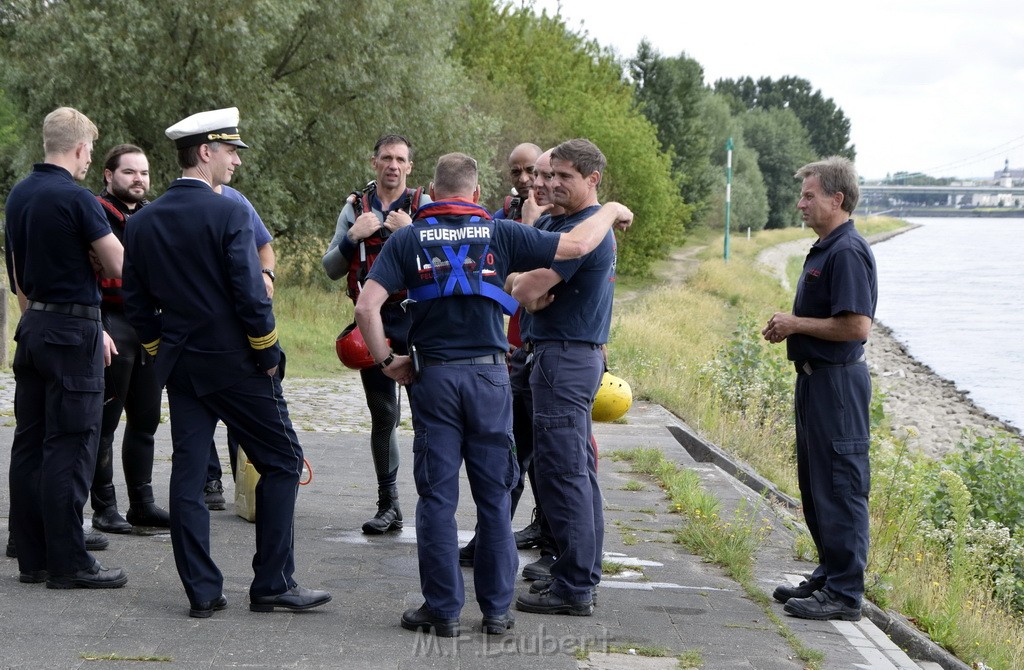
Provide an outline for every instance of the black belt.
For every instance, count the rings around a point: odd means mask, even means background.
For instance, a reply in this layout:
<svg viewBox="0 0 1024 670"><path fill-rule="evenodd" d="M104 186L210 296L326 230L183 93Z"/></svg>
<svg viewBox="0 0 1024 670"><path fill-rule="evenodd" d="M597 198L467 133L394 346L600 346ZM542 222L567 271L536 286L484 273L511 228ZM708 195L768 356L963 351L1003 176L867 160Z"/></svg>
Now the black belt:
<svg viewBox="0 0 1024 670"><path fill-rule="evenodd" d="M97 321L101 321L101 312L100 308L72 303L46 303L35 301L28 301L28 310L49 312L63 314Z"/></svg>
<svg viewBox="0 0 1024 670"><path fill-rule="evenodd" d="M834 363L818 360L813 360L795 361L794 365L798 374L804 374L811 375L815 371L821 369L827 368L846 367L866 362L866 358L863 354L861 357L853 361L845 363Z"/></svg>
<svg viewBox="0 0 1024 670"><path fill-rule="evenodd" d="M475 357L447 360L423 357L420 361L421 367L428 367L446 365L496 365L498 364L505 365L505 354L492 354Z"/></svg>
<svg viewBox="0 0 1024 670"><path fill-rule="evenodd" d="M522 348L528 353L535 351L539 345L555 345L564 348L574 348L585 347L593 350L600 349L602 345L589 342L577 341L549 340L543 340L539 341L533 341L525 342Z"/></svg>

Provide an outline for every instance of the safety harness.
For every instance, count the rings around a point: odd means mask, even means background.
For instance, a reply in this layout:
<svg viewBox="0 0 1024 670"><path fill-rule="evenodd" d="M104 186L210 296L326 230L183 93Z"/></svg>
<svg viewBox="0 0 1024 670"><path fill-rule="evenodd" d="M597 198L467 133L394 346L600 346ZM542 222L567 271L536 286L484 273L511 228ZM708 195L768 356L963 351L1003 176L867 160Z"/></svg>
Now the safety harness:
<svg viewBox="0 0 1024 670"><path fill-rule="evenodd" d="M360 241L357 252L350 261L347 279L347 295L356 303L369 271L391 232L382 225L376 232ZM362 191L356 191L349 195L347 201L353 205L354 219L363 213L372 211L372 201L376 194L376 181L370 181ZM416 216L423 191L423 188L411 189L407 188L402 204L398 209L405 211L412 217ZM405 291L388 296L387 303L399 302L405 299Z"/></svg>
<svg viewBox="0 0 1024 670"><path fill-rule="evenodd" d="M506 196L504 201L502 218L517 221L521 221L522 217L522 209L524 198L517 194Z"/></svg>
<svg viewBox="0 0 1024 670"><path fill-rule="evenodd" d="M97 273L101 294L101 298L104 306L112 307L118 309L123 309L122 278L110 278L100 277ZM120 222L121 226L125 226L127 217L112 203L101 196L95 196L97 200L106 211L108 215ZM119 240L122 236L118 235Z"/></svg>
<svg viewBox="0 0 1024 670"><path fill-rule="evenodd" d="M408 297L418 302L444 297L478 295L496 301L505 313L511 315L519 305L504 289L504 279L498 276L490 246L495 230L495 224L486 210L474 204L451 201L433 203L424 206L413 220L416 238L423 252L420 260L419 275L425 284L408 289Z"/></svg>

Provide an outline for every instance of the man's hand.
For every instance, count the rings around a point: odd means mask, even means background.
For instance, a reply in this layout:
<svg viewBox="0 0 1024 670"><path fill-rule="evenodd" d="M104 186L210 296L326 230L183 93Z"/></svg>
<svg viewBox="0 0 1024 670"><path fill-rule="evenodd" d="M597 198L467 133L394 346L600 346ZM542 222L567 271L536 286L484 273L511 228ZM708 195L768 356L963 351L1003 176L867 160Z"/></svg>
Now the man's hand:
<svg viewBox="0 0 1024 670"><path fill-rule="evenodd" d="M538 204L535 198L533 189L529 189L527 198L523 201L521 218L523 223L529 225L533 225L540 216L550 210L555 205L552 203L542 206Z"/></svg>
<svg viewBox="0 0 1024 670"><path fill-rule="evenodd" d="M384 225L389 231L393 232L412 223L410 215L403 210L394 210L389 213L384 221Z"/></svg>
<svg viewBox="0 0 1024 670"><path fill-rule="evenodd" d="M272 299L274 294L274 283L272 279L266 273L262 273L262 275L265 285L267 297Z"/></svg>
<svg viewBox="0 0 1024 670"><path fill-rule="evenodd" d="M627 207L619 203L616 203L620 210L617 215L613 227L620 230L626 230L631 226L633 219L633 212Z"/></svg>
<svg viewBox="0 0 1024 670"><path fill-rule="evenodd" d="M769 320L765 328L761 330L764 339L773 344L781 342L787 337L795 332L794 325L795 318L792 314L781 312L776 312Z"/></svg>
<svg viewBox="0 0 1024 670"><path fill-rule="evenodd" d="M347 234L349 238L353 243L357 243L375 233L381 226L381 222L373 212L365 212L357 217Z"/></svg>
<svg viewBox="0 0 1024 670"><path fill-rule="evenodd" d="M541 296L535 300L528 303L523 304L523 308L532 314L547 308L555 299L555 295L549 292Z"/></svg>
<svg viewBox="0 0 1024 670"><path fill-rule="evenodd" d="M113 340L107 332L103 330L104 348L104 366L106 367L111 364L113 356L115 356L119 353Z"/></svg>
<svg viewBox="0 0 1024 670"><path fill-rule="evenodd" d="M396 355L391 364L384 368L383 371L386 376L402 385L407 385L415 380L414 370L411 357L407 355Z"/></svg>
<svg viewBox="0 0 1024 670"><path fill-rule="evenodd" d="M265 371L268 377L273 377L276 375L279 366L275 366L271 368L270 368Z"/></svg>

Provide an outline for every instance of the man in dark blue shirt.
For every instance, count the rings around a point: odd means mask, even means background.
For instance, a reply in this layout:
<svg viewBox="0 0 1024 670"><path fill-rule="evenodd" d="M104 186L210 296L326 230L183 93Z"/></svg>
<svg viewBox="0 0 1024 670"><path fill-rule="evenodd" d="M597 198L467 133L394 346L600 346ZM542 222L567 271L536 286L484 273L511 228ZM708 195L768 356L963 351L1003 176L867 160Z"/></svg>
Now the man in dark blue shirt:
<svg viewBox="0 0 1024 670"><path fill-rule="evenodd" d="M792 616L820 620L837 619L855 621L860 619L869 539L868 497L870 484L869 456L871 380L864 358L864 345L871 328L877 302L877 274L873 254L850 218L860 196L855 168L848 159L836 156L801 167L794 176L803 179L798 207L805 222L818 236L804 263L792 313L775 313L761 333L772 344L787 340L787 353L797 369L795 399L798 478L806 524L817 548L819 564L809 579L797 586L781 585L772 594Z"/></svg>
<svg viewBox="0 0 1024 670"><path fill-rule="evenodd" d="M556 263L549 269L534 270L516 278L512 294L532 312L528 331L534 362L530 377L534 406L534 467L539 498L556 545L557 558L549 565L550 580L545 588L534 589L518 598L515 606L522 611L549 614L591 615L594 590L600 580L604 527L601 495L596 476L596 455L591 445L591 407L605 368L603 346L607 341L610 326L616 266L615 236L609 232L595 250L579 259ZM599 211L597 192L607 161L597 147L583 138L566 141L551 151L552 200L566 211L551 230L569 231Z"/></svg>
<svg viewBox="0 0 1024 670"><path fill-rule="evenodd" d="M252 562L254 577L249 589L250 611L270 612L277 608L305 611L331 601L329 592L299 587L294 578L294 510L304 454L292 427L280 382L284 356L278 342L272 304L265 287L249 212L240 202L215 194L214 187L228 183L241 160L236 152L248 146L240 140L236 107L194 114L167 129L166 135L176 143L182 174L161 197L141 211L126 230L124 288L126 314L148 352L153 355L158 383L166 384L170 413L173 456L170 484L171 539L176 566L190 603L189 616L205 619L227 606L221 573L210 552L210 515L204 499L210 449L218 419L239 438L261 479L256 489L256 552Z"/></svg>
<svg viewBox="0 0 1024 670"><path fill-rule="evenodd" d="M628 226L633 214L612 202L589 222L566 234L549 233L506 220L493 220L480 205L476 161L458 153L441 156L436 167L430 196L436 201L420 209L412 225L394 232L369 273L356 309L356 319L372 357L390 378L408 385L414 429L414 476L419 494L416 516L418 554L424 606L404 612L400 623L406 629L433 631L437 636L456 637L460 632L459 618L465 597L459 562L455 519L460 465L464 459L477 510L478 528L474 577L485 633L501 634L515 624L510 609L518 560L511 527L510 494L518 475L511 430L511 398L505 356L507 347L502 314L514 311L515 303L502 289L508 273L550 265L554 261L582 256L602 242L612 225ZM390 294L407 287L410 301L410 356L397 355L388 347L379 308Z"/></svg>
<svg viewBox="0 0 1024 670"><path fill-rule="evenodd" d="M16 380L15 410L17 426L12 446L10 475L12 539L16 548L22 583L46 582L49 588L117 588L128 582L123 569L105 569L87 552L81 523L84 505L95 466L102 412L103 369L117 349L101 328L96 269L105 277L120 277L123 251L93 194L74 183L85 178L91 161L94 140L99 136L95 125L79 111L64 106L48 114L43 123L45 162L34 165L33 172L13 188L6 203L6 262L12 289L17 292L23 314L14 339L18 342L13 367Z"/></svg>

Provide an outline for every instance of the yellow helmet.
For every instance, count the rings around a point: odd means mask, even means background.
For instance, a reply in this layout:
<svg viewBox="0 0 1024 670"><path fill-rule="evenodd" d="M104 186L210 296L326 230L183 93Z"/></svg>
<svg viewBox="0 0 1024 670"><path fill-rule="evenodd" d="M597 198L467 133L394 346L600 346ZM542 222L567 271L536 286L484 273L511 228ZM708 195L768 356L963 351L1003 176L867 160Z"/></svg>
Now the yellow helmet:
<svg viewBox="0 0 1024 670"><path fill-rule="evenodd" d="M631 406L632 402L632 394L630 385L624 380L605 371L592 408L592 420L602 422L609 422L614 421L624 416Z"/></svg>

